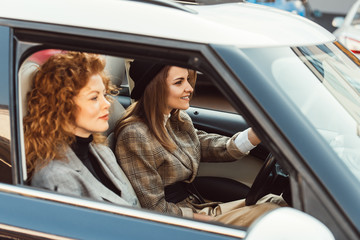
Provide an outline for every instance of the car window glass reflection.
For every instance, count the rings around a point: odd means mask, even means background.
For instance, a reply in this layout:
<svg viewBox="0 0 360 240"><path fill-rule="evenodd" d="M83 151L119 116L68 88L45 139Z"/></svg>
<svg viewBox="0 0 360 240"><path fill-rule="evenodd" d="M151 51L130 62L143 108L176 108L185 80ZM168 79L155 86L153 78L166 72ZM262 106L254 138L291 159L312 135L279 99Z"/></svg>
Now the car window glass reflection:
<svg viewBox="0 0 360 240"><path fill-rule="evenodd" d="M346 166L347 170L355 176L360 182L360 169L358 149L360 148L359 126L360 120L360 96L358 90L360 72L356 63L350 58L335 45L331 43L326 45L301 47L291 49L283 48L277 48L269 49L258 58L256 49L248 49L244 51L247 55L259 61L257 62L266 76L281 89L315 127L318 132L325 140ZM290 69L285 66L291 64L292 68Z"/></svg>
<svg viewBox="0 0 360 240"><path fill-rule="evenodd" d="M208 109L212 109L227 112L237 113L237 112L226 98L212 82L205 74L198 72L198 76L195 89L194 94L190 102L191 106L199 107Z"/></svg>

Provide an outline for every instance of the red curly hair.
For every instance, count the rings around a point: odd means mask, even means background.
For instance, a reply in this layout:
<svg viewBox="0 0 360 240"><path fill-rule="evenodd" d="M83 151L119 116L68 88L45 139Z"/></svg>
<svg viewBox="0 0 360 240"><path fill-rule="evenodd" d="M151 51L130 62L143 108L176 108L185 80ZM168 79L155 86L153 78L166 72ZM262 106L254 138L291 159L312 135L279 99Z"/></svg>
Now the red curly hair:
<svg viewBox="0 0 360 240"><path fill-rule="evenodd" d="M45 166L54 159L64 159L64 150L75 141L75 135L67 130L69 125L75 125L75 120L77 109L74 98L87 83L89 79L92 75L99 74L102 78L106 89L109 93L111 86L109 79L104 72L105 64L105 59L96 54L92 54L79 52L67 52L53 55L40 67L32 83L32 89L27 96L27 114L24 118L25 151L27 164L27 170L30 176L37 169ZM105 137L98 134L94 134L94 142L99 143L105 143Z"/></svg>

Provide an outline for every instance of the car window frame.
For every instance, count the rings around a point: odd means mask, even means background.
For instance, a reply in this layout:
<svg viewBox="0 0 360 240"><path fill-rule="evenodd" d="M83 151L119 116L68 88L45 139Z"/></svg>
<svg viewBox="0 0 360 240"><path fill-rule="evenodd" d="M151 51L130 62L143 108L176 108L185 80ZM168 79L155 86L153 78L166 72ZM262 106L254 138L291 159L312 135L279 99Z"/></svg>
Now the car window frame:
<svg viewBox="0 0 360 240"><path fill-rule="evenodd" d="M195 61L194 63L184 65L184 57L196 54L200 55L199 48L207 48L200 44L186 43L164 40L158 40L143 36L141 37L137 36L133 38L129 34L114 33L105 31L50 25L52 24L35 23L31 24L18 21L10 21L14 32L13 38L14 50L13 54L14 60L13 72L18 72L23 61L33 53L42 49L49 48L91 52L116 56L121 52L121 57L132 56L144 56L144 44L151 42L150 46L153 53L162 50L162 53L154 57L161 58L162 55L167 56L171 51L175 57L171 59L174 64L185 66L196 66L196 60L196 56L188 61ZM135 210L140 213L135 217L140 219L153 221L175 226L199 230L206 232L218 234L219 236L244 237L246 233L244 229L225 226L216 227L212 224L204 223L192 220L185 220L186 224L179 224L179 218L166 216L166 221L161 220L165 215L156 212L152 217L146 218L143 217L144 210ZM67 197L67 200L61 200L62 203L79 206L75 198L52 193L55 197L48 199L44 196L45 190L35 189L31 189L32 194L25 193L30 187L24 185L22 164L18 164L16 170L15 185L21 187L16 192L21 195L24 194L28 197L59 202L59 197ZM13 96L11 99L13 106L13 114L17 120L13 125L17 129L20 125L20 113L21 109L14 107L19 105L18 78L18 74L14 74L11 82ZM16 153L17 157L13 158L14 162L19 163L25 160L22 154L21 145L23 145L20 131L14 130L13 133L18 141L11 143ZM90 201L80 207L85 207L90 209L94 209L94 202ZM115 51L110 51L109 48L105 43L109 43ZM131 54L126 52L130 44L132 50ZM95 210L104 211L102 207ZM121 44L121 50L116 48ZM199 222L202 227L196 227ZM106 46L99 49L99 45ZM178 49L173 48L177 45Z"/></svg>

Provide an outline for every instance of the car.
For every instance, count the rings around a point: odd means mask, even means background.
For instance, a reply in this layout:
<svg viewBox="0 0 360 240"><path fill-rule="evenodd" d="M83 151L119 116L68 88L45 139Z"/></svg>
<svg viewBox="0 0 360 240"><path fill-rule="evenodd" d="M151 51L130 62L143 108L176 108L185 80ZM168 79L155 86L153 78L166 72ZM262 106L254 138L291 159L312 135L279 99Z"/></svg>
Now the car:
<svg viewBox="0 0 360 240"><path fill-rule="evenodd" d="M360 1L356 1L352 6L346 15L346 17L338 16L333 19L332 24L337 29L332 33L339 39L337 40L345 46L345 47L349 49L358 57L360 56L360 32L359 28L360 24Z"/></svg>
<svg viewBox="0 0 360 240"><path fill-rule="evenodd" d="M112 0L52 0L4 0L0 12L0 104L1 108L0 155L0 237L7 239L214 239L360 239L360 141L359 137L360 109L359 86L360 72L358 59L338 42L333 34L308 19L283 11L270 11L262 6L248 3L196 4L184 4L163 0L142 1ZM231 226L177 217L143 209L137 209L53 192L31 186L27 174L22 120L26 113L26 96L39 63L33 60L33 55L51 49L88 52L102 54L107 60L107 69L114 84L121 88L113 103L115 107L110 117L116 119L116 103L126 108L132 103L130 96L133 84L128 75L128 63L133 59L149 60L193 69L198 72L199 79L191 106L187 111L197 129L230 136L251 126L263 142L241 160L229 163L202 163L199 172L198 189L211 200L217 198L238 199L240 186L247 186L245 198L251 202L267 192L282 194L289 206L273 210L260 218L248 228ZM207 103L214 98L222 104L213 107ZM228 188L228 192L211 196L211 192L223 192ZM111 137L111 128L106 134Z"/></svg>

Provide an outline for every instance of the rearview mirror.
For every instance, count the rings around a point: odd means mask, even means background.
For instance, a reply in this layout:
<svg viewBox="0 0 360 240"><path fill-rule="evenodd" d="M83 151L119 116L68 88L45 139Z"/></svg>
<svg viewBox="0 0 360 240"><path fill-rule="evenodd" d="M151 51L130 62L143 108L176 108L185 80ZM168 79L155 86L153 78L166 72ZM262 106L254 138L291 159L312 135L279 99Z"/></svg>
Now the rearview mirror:
<svg viewBox="0 0 360 240"><path fill-rule="evenodd" d="M293 208L283 207L271 211L260 218L251 225L248 231L248 233L245 239L248 240L257 240L261 239L274 240L282 239L301 240L306 239L329 240L333 240L335 239L333 235L330 231L325 225L315 218L307 214Z"/></svg>

